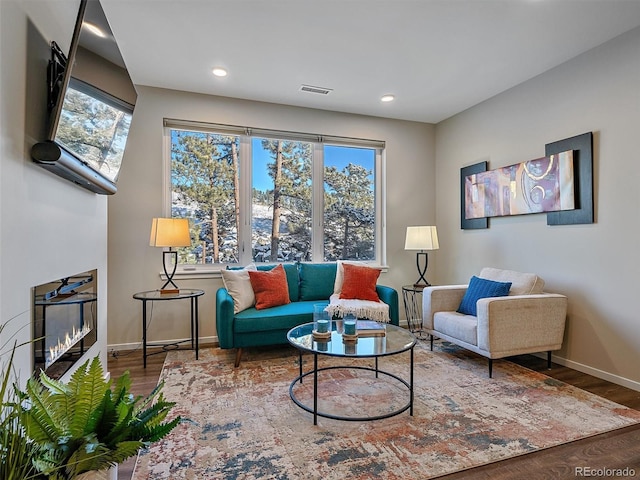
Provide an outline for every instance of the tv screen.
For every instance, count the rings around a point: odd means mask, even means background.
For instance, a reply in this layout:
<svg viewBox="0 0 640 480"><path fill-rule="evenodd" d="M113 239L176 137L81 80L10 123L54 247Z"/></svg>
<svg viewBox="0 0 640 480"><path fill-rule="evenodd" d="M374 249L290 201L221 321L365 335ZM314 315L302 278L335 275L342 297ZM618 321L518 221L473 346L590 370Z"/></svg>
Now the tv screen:
<svg viewBox="0 0 640 480"><path fill-rule="evenodd" d="M65 57L53 41L48 75L49 97L49 134L45 142L37 143L32 149L32 157L35 162L54 173L96 193L113 194L117 189L116 184L122 161L137 95L99 0L82 0L77 18L69 54Z"/></svg>

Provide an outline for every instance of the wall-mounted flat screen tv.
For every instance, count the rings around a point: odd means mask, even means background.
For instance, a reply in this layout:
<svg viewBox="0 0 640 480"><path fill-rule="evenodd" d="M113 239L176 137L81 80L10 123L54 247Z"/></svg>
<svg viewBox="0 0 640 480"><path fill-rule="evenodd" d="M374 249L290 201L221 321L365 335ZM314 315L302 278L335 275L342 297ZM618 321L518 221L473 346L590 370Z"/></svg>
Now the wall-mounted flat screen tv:
<svg viewBox="0 0 640 480"><path fill-rule="evenodd" d="M51 47L51 57L47 74L49 124L47 141L35 144L32 149L32 158L37 164L97 194L114 194L117 189L116 184L124 153L137 95L102 7L98 0L82 0L77 18L69 52L66 57L54 41Z"/></svg>

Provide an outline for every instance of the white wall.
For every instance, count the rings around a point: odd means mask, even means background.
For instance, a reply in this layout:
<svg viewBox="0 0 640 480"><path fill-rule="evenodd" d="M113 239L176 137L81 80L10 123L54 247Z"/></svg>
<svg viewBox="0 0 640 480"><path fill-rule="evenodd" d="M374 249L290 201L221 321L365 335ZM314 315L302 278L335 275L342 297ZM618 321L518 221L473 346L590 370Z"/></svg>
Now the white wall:
<svg viewBox="0 0 640 480"><path fill-rule="evenodd" d="M552 70L441 123L436 128L437 222L441 239L436 271L437 283L464 283L484 265L535 272L546 281L546 290L566 294L569 298L569 313L564 347L556 359L572 367L640 390L640 332L636 297L640 265L638 217L640 202L637 192L640 169L638 158L638 129L640 122L640 32L638 28ZM487 160L492 169L544 156L545 144L590 131L594 132L595 224L547 227L544 214L490 219L490 229L461 231L460 227L459 175L461 167Z"/></svg>
<svg viewBox="0 0 640 480"><path fill-rule="evenodd" d="M44 139L43 119L46 84L46 66L49 55L49 42L54 39L64 51L68 50L80 1L1 0L0 5L0 42L2 65L0 76L0 217L0 323L9 321L0 341L3 354L14 340L27 341L31 339L31 287L63 276L97 268L99 297L98 308L98 341L85 354L85 360L99 354L106 366L107 298L107 199L83 190L35 165L30 158L30 149L33 143ZM31 374L32 362L30 345L18 349L16 361L22 383Z"/></svg>
<svg viewBox="0 0 640 480"><path fill-rule="evenodd" d="M110 314L109 345L114 348L133 347L141 342L141 304L131 298L134 292L159 288L162 284L158 275L161 270L161 250L148 246L151 218L163 215L163 118L171 118L381 140L387 141L387 210L388 272L382 274L380 283L400 288L403 284L414 283L416 277L414 252L403 251L406 225L431 224L435 218L434 145L434 127L426 124L352 115L144 87L138 87L139 94L126 153L118 184L118 192L109 202L109 310ZM187 302L167 302L154 305L153 316L149 330L150 341L189 337ZM216 337L214 300L216 290L223 285L219 277L196 280L180 280L178 285L188 288L201 288L206 292L200 303L201 337L212 340Z"/></svg>

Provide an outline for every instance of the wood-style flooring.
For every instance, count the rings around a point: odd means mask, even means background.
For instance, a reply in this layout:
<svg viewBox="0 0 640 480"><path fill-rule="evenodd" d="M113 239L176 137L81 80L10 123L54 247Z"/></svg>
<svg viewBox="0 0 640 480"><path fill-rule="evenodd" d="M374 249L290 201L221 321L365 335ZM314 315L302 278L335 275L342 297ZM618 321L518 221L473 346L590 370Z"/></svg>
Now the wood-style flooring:
<svg viewBox="0 0 640 480"><path fill-rule="evenodd" d="M441 477L447 480L513 480L574 479L585 477L592 479L631 478L640 478L640 424L559 446ZM628 407L640 410L640 392L623 387L554 363L551 369L547 369L546 360L530 355L520 355L509 360ZM142 354L141 349L129 352L119 352L117 356L109 356L108 369L114 379L128 369L132 379L132 393L147 396L156 385L167 353L163 352L148 357L146 370L142 366ZM119 465L118 480L130 480L135 463L133 459ZM615 469L630 469L636 473L632 476L615 476Z"/></svg>

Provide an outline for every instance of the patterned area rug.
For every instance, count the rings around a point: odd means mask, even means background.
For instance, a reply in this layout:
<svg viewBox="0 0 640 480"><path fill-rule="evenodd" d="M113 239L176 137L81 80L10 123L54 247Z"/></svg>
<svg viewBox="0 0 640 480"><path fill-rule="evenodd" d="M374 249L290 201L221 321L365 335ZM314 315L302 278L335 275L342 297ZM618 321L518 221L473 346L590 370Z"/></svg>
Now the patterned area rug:
<svg viewBox="0 0 640 480"><path fill-rule="evenodd" d="M369 422L335 420L318 417L318 426L313 426L313 415L296 406L289 397L289 384L298 374L298 353L290 347L247 351L239 368L233 369L233 352L218 349L202 350L198 362L191 351L169 352L162 375L166 399L178 402L173 412L188 419L164 439L141 453L132 479L347 479L426 479L523 454L640 422L640 413L504 360L495 362L493 378L489 380L486 359L444 342L435 342L433 353L421 343L415 349L415 401L413 417L407 411L391 418ZM408 402L408 389L392 378L359 369L335 369L319 373L319 410L350 416L377 415L400 408ZM380 359L380 368L408 380L409 353ZM312 376L293 389L301 402L312 406ZM320 366L344 365L344 359L320 357ZM349 362L357 366L372 366L372 359ZM311 366L312 356L303 356L305 371Z"/></svg>

